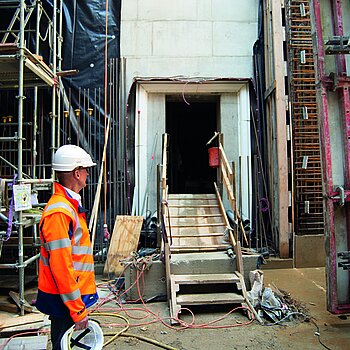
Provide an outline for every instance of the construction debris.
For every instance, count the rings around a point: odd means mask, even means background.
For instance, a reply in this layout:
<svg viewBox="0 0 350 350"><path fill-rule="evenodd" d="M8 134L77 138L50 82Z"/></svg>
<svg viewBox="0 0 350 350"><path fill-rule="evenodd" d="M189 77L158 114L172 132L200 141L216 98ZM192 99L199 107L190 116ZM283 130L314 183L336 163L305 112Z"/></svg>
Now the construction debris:
<svg viewBox="0 0 350 350"><path fill-rule="evenodd" d="M260 270L250 271L250 277L252 288L247 294L253 307L259 312L259 315L264 316L269 321L274 323L271 324L278 324L282 322L301 319L305 321L310 319L307 308L302 303L291 297L290 293L280 290L273 284L275 292L269 287L263 287L263 272Z"/></svg>

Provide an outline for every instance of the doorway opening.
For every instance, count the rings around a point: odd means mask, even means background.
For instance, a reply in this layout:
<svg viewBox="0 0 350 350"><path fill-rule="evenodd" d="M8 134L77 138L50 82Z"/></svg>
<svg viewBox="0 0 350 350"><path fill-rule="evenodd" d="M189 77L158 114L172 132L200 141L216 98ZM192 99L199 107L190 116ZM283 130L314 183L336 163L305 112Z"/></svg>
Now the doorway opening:
<svg viewBox="0 0 350 350"><path fill-rule="evenodd" d="M214 193L214 181L216 181L216 169L209 168L208 151L208 146L206 144L218 129L218 124L217 120L219 105L219 101L218 96L198 96L186 97L186 101L180 96L167 96L166 101L166 131L169 135L169 152L168 175L169 193Z"/></svg>

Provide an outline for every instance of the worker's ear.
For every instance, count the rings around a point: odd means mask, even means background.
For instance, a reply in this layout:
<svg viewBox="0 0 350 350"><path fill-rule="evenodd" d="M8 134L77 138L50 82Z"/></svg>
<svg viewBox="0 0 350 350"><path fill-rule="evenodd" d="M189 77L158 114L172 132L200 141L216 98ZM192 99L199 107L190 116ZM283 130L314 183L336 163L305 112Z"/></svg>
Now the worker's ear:
<svg viewBox="0 0 350 350"><path fill-rule="evenodd" d="M74 169L76 170L73 170L73 176L75 179L79 179L80 177L80 173L78 169Z"/></svg>

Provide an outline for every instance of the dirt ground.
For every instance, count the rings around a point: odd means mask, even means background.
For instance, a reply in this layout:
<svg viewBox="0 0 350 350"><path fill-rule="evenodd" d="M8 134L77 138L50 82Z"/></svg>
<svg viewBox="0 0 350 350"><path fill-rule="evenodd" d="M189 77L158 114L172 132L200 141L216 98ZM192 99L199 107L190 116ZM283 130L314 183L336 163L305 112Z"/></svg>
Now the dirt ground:
<svg viewBox="0 0 350 350"><path fill-rule="evenodd" d="M288 293L292 301L311 317L310 321L305 322L302 318L273 326L261 325L256 321L250 322L245 313L240 310L232 311L230 307L224 306L198 307L191 309L195 317L185 310L181 313L180 319L195 326L184 329L181 325L169 326L169 312L167 302L156 302L143 305L139 303L118 305L114 300L98 307L97 312L104 313L116 313L126 319L110 316L92 315L91 317L99 322L105 335L105 342L123 329L123 325L128 321L130 325L125 333L147 338L160 344L156 345L132 336L119 336L103 349L136 350L144 350L161 348L182 350L231 349L248 349L257 348L262 350L273 349L323 349L341 350L350 349L350 317L332 315L326 311L325 271L321 268L311 269L290 269L268 270L264 271L264 284ZM99 288L101 300L108 296L109 292L103 285ZM210 325L222 328L210 329L205 327L216 319L222 319ZM51 350L51 344L49 340L47 350Z"/></svg>
<svg viewBox="0 0 350 350"><path fill-rule="evenodd" d="M235 326L229 328L207 329L203 326L226 315L232 309L226 306L198 307L193 309L195 324L199 328L181 329L181 326L168 327L147 311L141 311L133 309L149 309L153 313L163 319L165 323L169 324L167 318L169 314L167 303L163 302L150 303L145 306L139 304L127 306L129 313L121 312L120 315L125 316L131 324L139 324L139 326L131 326L126 332L139 336L146 337L167 345L174 349L183 350L232 349L245 349L258 348L262 350L267 349L324 349L341 350L350 349L350 318L332 315L326 311L325 269L290 269L286 270L264 270L264 278L265 286L273 286L282 291L288 292L293 300L311 317L311 321L305 322L301 319L283 323L283 325L263 326L256 321L250 322L241 309L231 313L221 321L213 324L219 326ZM137 350L155 349L159 347L136 338L120 336L104 349ZM123 320L112 317L102 317L92 316L101 323L105 334L113 334L122 328L120 327L104 327L107 325L113 323L124 324ZM179 319L192 324L193 319L189 312L183 311ZM112 311L119 306L108 303L101 307L98 311ZM111 338L106 336L105 341Z"/></svg>

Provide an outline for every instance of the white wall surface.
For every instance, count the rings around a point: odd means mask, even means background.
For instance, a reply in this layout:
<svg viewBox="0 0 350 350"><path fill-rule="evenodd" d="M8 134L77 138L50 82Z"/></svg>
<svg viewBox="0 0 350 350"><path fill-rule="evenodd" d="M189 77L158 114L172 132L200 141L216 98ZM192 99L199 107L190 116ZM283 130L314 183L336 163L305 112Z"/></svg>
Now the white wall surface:
<svg viewBox="0 0 350 350"><path fill-rule="evenodd" d="M258 0L143 0L128 0L122 2L121 31L121 56L126 58L127 76L127 89L135 77L169 77L174 76L197 77L215 77L248 78L253 76L252 63L252 49L257 36L257 28Z"/></svg>
<svg viewBox="0 0 350 350"><path fill-rule="evenodd" d="M121 27L121 55L125 60L126 91L128 91L134 79L139 77L146 78L154 77L161 78L177 77L190 78L192 82L198 78L253 78L253 46L257 38L258 20L258 0L126 0L122 2ZM141 209L145 192L148 198L147 209L154 210L155 200L155 177L151 176L151 183L146 185L150 170L153 144L156 134L158 139L155 157L160 158L161 135L165 132L165 96L167 92L161 89L156 91L147 90L147 99L141 89L137 93L138 106L135 106L136 113L140 109L140 129L147 137L147 146L142 136L138 145L137 136L139 124L136 128L135 150L138 203L137 214L144 214ZM249 95L246 87L241 90L235 88L220 92L220 114L218 120L225 139L225 147L229 160L238 163L239 156L250 152L250 135L246 135L246 110L249 115ZM211 94L216 89L215 84L211 85L213 90L199 91L204 82L199 79L195 89L184 81L181 85L177 85L177 93L186 92ZM249 202L246 198L249 177L243 168L245 182L243 186L244 212L248 211ZM240 130L243 126L244 132L240 136Z"/></svg>

